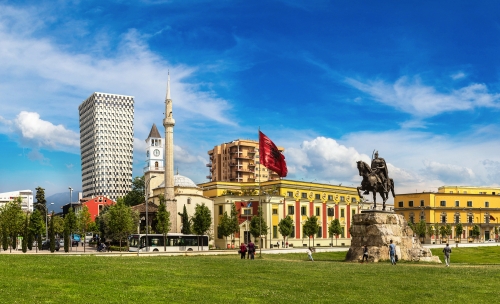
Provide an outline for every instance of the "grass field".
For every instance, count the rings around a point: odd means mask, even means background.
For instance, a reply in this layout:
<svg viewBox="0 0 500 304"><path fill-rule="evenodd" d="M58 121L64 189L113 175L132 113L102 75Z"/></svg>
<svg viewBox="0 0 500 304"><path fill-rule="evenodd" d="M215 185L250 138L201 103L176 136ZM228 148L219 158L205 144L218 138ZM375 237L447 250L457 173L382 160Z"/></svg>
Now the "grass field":
<svg viewBox="0 0 500 304"><path fill-rule="evenodd" d="M491 303L496 296L500 274L500 247L479 247L475 248L453 248L451 267L447 268L442 265L403 262L394 267L387 263L343 263L345 252L323 253L314 254L315 262L309 262L305 254L264 255L262 259L250 260L240 260L238 255L174 257L170 256L150 257L131 257L81 256L1 254L0 294L3 303L223 303L439 303ZM432 253L442 256L440 248Z"/></svg>

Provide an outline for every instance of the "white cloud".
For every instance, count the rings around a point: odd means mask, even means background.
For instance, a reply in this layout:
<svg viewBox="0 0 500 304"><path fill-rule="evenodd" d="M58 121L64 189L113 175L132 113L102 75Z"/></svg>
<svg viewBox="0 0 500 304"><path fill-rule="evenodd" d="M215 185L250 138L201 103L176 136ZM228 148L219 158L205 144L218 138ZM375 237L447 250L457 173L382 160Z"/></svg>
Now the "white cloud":
<svg viewBox="0 0 500 304"><path fill-rule="evenodd" d="M20 136L19 140L26 146L36 149L40 149L40 148L52 150L75 151L75 147L79 147L79 134L67 129L62 125L55 125L50 122L41 119L39 114L35 112L31 112L21 111L13 121L3 121L4 124L9 126L14 132ZM36 156L37 160L40 157Z"/></svg>
<svg viewBox="0 0 500 304"><path fill-rule="evenodd" d="M363 82L350 78L346 78L346 83L361 91L366 93L376 100L382 103L417 117L431 117L446 112L469 110L478 107L499 107L499 102L500 94L489 93L485 84L474 84L455 90L449 90L449 92L439 92L433 87L422 84L420 79L416 77L412 80L407 77L402 77L392 84L389 84L383 81L371 81Z"/></svg>
<svg viewBox="0 0 500 304"><path fill-rule="evenodd" d="M451 75L451 77L453 80L457 80L462 79L466 77L466 74L464 72L460 71L456 73Z"/></svg>
<svg viewBox="0 0 500 304"><path fill-rule="evenodd" d="M461 166L450 164L444 164L434 161L424 161L424 165L423 170L425 176L429 176L444 181L448 183L459 184L470 184L476 177L476 176L472 169Z"/></svg>

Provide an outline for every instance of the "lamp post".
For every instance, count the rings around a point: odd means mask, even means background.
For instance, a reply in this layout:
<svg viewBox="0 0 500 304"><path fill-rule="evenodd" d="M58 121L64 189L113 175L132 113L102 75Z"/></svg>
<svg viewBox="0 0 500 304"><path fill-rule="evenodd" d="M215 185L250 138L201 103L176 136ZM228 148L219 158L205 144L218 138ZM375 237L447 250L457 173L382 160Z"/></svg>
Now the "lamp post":
<svg viewBox="0 0 500 304"><path fill-rule="evenodd" d="M157 176L152 176L146 181L145 185L145 189L146 195L145 193L146 203L146 252L148 252L148 242L149 244L148 237L148 230L149 226L148 217L148 207L149 201L148 203L149 197L149 186L151 179L155 178ZM140 250L140 246L139 244L138 250Z"/></svg>
<svg viewBox="0 0 500 304"><path fill-rule="evenodd" d="M46 241L48 238L48 219L47 221L48 215L48 209L46 205L42 205L44 208L46 212L45 220L46 224ZM54 205L54 203L50 203L50 205Z"/></svg>

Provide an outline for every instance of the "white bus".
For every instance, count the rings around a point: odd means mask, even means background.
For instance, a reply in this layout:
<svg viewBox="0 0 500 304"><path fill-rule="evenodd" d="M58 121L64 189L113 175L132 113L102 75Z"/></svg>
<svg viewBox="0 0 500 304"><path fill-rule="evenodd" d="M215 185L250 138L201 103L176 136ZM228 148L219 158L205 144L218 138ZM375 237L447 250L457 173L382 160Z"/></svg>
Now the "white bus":
<svg viewBox="0 0 500 304"><path fill-rule="evenodd" d="M166 252L185 251L206 251L209 249L208 244L208 236L204 235L187 235L180 233L168 233L166 237L166 246L164 246L164 238L162 234L148 234L147 238L148 242L146 247L146 234L134 234L129 237L129 252L147 252L168 251Z"/></svg>

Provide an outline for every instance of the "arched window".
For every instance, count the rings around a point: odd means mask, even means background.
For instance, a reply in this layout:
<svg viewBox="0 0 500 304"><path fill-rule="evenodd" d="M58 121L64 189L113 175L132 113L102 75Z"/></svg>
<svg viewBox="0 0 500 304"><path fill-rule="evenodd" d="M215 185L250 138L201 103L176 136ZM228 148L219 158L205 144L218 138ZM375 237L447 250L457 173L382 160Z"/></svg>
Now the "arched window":
<svg viewBox="0 0 500 304"><path fill-rule="evenodd" d="M155 164L155 168L158 169L158 161L156 161Z"/></svg>
<svg viewBox="0 0 500 304"><path fill-rule="evenodd" d="M415 221L415 216L413 212L411 212L409 216L409 221L410 223L414 223Z"/></svg>
<svg viewBox="0 0 500 304"><path fill-rule="evenodd" d="M188 198L187 200L187 204L191 204L191 198Z"/></svg>
<svg viewBox="0 0 500 304"><path fill-rule="evenodd" d="M456 212L454 216L454 220L455 224L457 224L461 222L460 219L460 213L458 212Z"/></svg>
<svg viewBox="0 0 500 304"><path fill-rule="evenodd" d="M422 211L420 213L420 221L425 221L425 213L426 212Z"/></svg>
<svg viewBox="0 0 500 304"><path fill-rule="evenodd" d="M442 212L440 217L441 219L441 223L445 224L446 222L447 224L447 214L444 212Z"/></svg>

